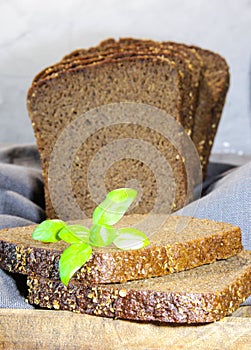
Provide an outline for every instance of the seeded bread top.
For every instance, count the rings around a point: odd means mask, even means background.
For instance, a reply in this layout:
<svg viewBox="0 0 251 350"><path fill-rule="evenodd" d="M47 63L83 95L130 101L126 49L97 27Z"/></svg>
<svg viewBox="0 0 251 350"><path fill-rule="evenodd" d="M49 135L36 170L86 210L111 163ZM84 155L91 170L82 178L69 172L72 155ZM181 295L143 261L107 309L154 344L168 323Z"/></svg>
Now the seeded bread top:
<svg viewBox="0 0 251 350"><path fill-rule="evenodd" d="M153 276L161 276L175 272L184 270L212 262L218 259L228 258L242 250L240 229L232 225L185 217L170 216L158 229L150 229L157 222L160 226L160 216L156 215L147 218L143 215L124 216L119 225L126 227L136 223L140 224L139 228L149 235L150 245L141 249L123 251L111 246L103 248L93 248L92 258L74 275L74 279L87 283L112 283L145 278ZM68 245L62 242L48 244L32 240L31 236L35 226L2 230L0 234L0 266L9 271L27 274L34 273L57 280L59 277L58 264L61 253Z"/></svg>
<svg viewBox="0 0 251 350"><path fill-rule="evenodd" d="M114 226L118 228L123 227L139 227L147 232L150 240L150 248L153 246L165 246L183 242L196 240L208 236L214 236L230 233L228 234L235 233L240 234L240 228L231 224L204 219L199 219L191 217L171 215L165 218L161 215L156 214L148 216L137 214L132 215L126 215ZM28 226L15 228L7 228L0 231L0 240L19 244L20 243L24 244L24 245L37 247L41 246L50 249L60 250L68 245L64 242L50 243L51 244L45 243L31 239L32 233L37 225ZM83 220L73 221L89 228L91 225L91 220L85 219ZM102 251L119 250L115 247L107 247L103 248L93 248L98 251Z"/></svg>

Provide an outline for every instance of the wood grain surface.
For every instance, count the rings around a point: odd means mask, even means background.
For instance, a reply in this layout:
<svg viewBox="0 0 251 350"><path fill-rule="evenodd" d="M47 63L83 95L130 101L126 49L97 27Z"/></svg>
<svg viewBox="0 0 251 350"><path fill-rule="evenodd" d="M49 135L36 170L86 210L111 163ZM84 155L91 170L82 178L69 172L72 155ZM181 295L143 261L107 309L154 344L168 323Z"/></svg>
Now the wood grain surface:
<svg viewBox="0 0 251 350"><path fill-rule="evenodd" d="M16 350L53 349L114 350L133 349L137 350L168 349L197 349L222 350L226 349L251 350L251 307L240 307L232 316L215 323L205 325L189 326L150 324L110 319L93 316L77 314L68 311L32 310L0 309L0 349Z"/></svg>

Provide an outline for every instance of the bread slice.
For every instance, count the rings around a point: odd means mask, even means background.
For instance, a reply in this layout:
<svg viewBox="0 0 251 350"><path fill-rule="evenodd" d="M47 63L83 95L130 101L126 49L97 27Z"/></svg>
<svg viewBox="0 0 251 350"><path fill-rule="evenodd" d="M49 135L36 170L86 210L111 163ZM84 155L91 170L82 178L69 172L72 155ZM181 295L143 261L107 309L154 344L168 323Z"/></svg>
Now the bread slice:
<svg viewBox="0 0 251 350"><path fill-rule="evenodd" d="M136 46L146 45L148 47L156 47L173 49L177 50L189 58L187 61L192 72L193 72L194 88L190 93L194 95L199 94L193 101L197 102L193 116L193 128L187 132L192 138L200 157L204 176L206 176L207 167L210 154L213 143L225 101L226 96L229 86L230 75L228 66L225 59L216 53L196 46L189 46L181 43L167 42L160 43L149 40L137 40L130 38L122 38L116 43L123 46L132 43ZM107 48L111 44L112 40L107 40L100 44L100 48ZM77 56L82 55L80 49ZM198 91L196 93L196 86Z"/></svg>
<svg viewBox="0 0 251 350"><path fill-rule="evenodd" d="M148 219L143 215L132 215L124 217L118 225L122 227L138 226L149 236L150 245L142 249L122 251L112 246L101 248L93 248L93 253L91 258L72 278L85 283L113 283L164 275L193 268L201 265L211 263L219 259L224 259L236 254L242 250L241 233L239 228L229 224L201 219L173 216L169 216L158 229L156 229L161 223L161 217L156 215ZM65 242L51 243L43 243L31 239L32 232L36 226L32 226L6 229L0 231L0 267L9 271L25 274L35 273L43 277L52 279L59 280L58 265L60 255L67 246ZM89 227L90 223L83 222Z"/></svg>
<svg viewBox="0 0 251 350"><path fill-rule="evenodd" d="M235 256L228 259L219 261L190 270L166 276L119 284L99 285L89 285L72 281L68 286L64 286L60 281L55 281L35 275L28 277L28 302L44 308L50 308L77 312L106 317L142 321L153 321L179 323L205 323L217 321L236 310L239 306L251 293L251 251L244 251Z"/></svg>
<svg viewBox="0 0 251 350"><path fill-rule="evenodd" d="M224 58L214 52L194 46L189 46L184 44L172 42L157 42L150 40L145 40L129 38L123 38L117 41L113 39L109 39L102 42L97 46L89 49L90 50L80 49L76 50L64 57L63 61L67 62L85 57L92 52L102 55L109 50L127 50L128 47L135 47L135 50L139 48L145 47L150 51L168 49L178 51L185 58L192 73L192 78L194 82L194 89L186 95L195 96L194 101L198 103L195 105L196 110L193 116L193 128L187 128L188 133L192 138L200 156L201 160L204 177L206 176L207 165L213 142L217 129L229 85L229 71L228 66Z"/></svg>
<svg viewBox="0 0 251 350"><path fill-rule="evenodd" d="M165 111L181 122L182 117L182 99L184 88L178 71L174 62L155 56L142 56L109 59L99 62L66 70L36 82L29 91L27 104L42 161L43 174L45 185L46 213L49 218L57 217L58 213L52 202L49 192L48 171L52 151L61 132L90 109L112 103L135 102L157 107ZM73 194L76 198L81 209L90 217L96 204L91 197L87 184L87 173L89 162L98 151L114 139L114 135L120 135L120 138L127 137L132 137L152 143L166 158L172 169L175 186L171 184L169 188L175 188L174 198L170 198L170 204L171 210L180 208L186 204L187 197L187 179L183 157L177 151L173 144L149 128L147 130L140 126L130 124L125 131L125 125L113 126L102 130L97 134L92 135L86 143L79 148L71 167L73 187ZM157 184L153 174L149 174L149 170L142 160L136 162L127 161L117 164L114 178L108 178L108 190L123 186L128 179L130 172L135 172L142 177L143 197L137 209L139 213L146 213L151 211L157 195ZM60 193L55 192L57 197L63 201L64 214L59 217L65 220L78 219L78 215L74 218L75 206L68 197L61 194L65 183L65 172L64 165L58 162L59 168L57 172L58 178L57 182ZM71 150L73 137L65 141L66 149ZM169 193L167 183L167 189L162 193Z"/></svg>
<svg viewBox="0 0 251 350"><path fill-rule="evenodd" d="M216 53L196 46L191 46L180 43L170 42L164 42L160 43L149 40L144 40L128 38L122 38L115 44L124 46L132 43L136 46L140 46L145 45L151 47L173 48L179 51L184 55L188 55L195 85L197 84L199 96L194 101L198 101L195 112L193 116L194 121L191 136L200 156L204 177L206 176L207 166L211 150L223 108L226 96L229 86L230 75L228 66L225 59ZM100 50L107 48L111 45L114 45L114 41L110 39L100 44ZM73 52L72 56L78 57L84 54L81 50ZM98 48L91 48L92 51ZM194 95L197 90L193 90Z"/></svg>
<svg viewBox="0 0 251 350"><path fill-rule="evenodd" d="M96 106L114 102L123 102L130 101L141 102L159 107L175 117L184 127L187 133L191 136L200 157L204 178L213 141L223 106L229 82L229 72L225 60L215 53L206 50L177 43L167 42L161 43L148 40L139 40L128 38L123 38L117 41L113 39L106 40L94 48L77 50L64 57L62 61L44 70L36 76L28 95L28 108L41 156L45 186L46 210L48 218L59 217L65 220L78 218L78 214L74 217L74 207L70 198L65 198L63 214L56 208L49 193L48 174L49 160L58 135L71 122L78 119L82 113ZM75 156L71 167L73 196L77 198L77 204L89 217L96 206L88 188L87 173L89 164L95 153L107 145L108 141L115 142L115 135L119 140L121 135L129 138L135 137L143 140L152 143L154 147L162 145L161 151L170 164L174 175L174 181L163 189L163 193L169 193L168 187L175 189L176 193L165 201L169 202L169 211L174 211L186 205L193 197L191 187L200 182L200 169L197 165L199 161L188 160L176 151L174 146L158 135L154 143L152 131L143 130L139 133L132 125L126 133L123 127L106 129L97 134L93 135ZM143 214L151 211L157 196L157 184L152 171L144 162L134 159L122 159L117 162L107 171L104 183L108 190L124 186L132 178L136 178L144 188L142 199L133 212ZM154 82L154 67L147 73L144 67L132 73L124 64L128 60L132 61L153 60L164 61L175 70L179 80L179 86L176 90L176 105L169 106L163 102L165 92L171 89L171 85ZM49 100L46 108L46 103L42 104L36 96L45 90L45 102L49 93L52 97L59 89L59 85L64 84L65 79L70 88L76 73L88 76L88 71L100 71L104 79L103 84L97 84L96 77L82 82L81 92L88 85L92 94L75 92L77 101L76 106L69 96L73 93L67 86L63 98L57 94L55 103ZM55 197L59 198L68 196L58 194L58 188L62 189L65 179L63 167L57 170L58 178L54 182L58 183L57 189L51 189ZM118 73L114 80L115 68L111 69L114 73L107 77L107 72L103 74L107 66L111 67L117 63L117 70L124 71L126 77ZM187 181L187 164L191 165L194 182L191 186ZM118 91L118 85L124 86L124 90ZM79 100L86 101L80 108ZM143 70L144 74L137 76L137 72ZM164 102L169 102L170 92ZM140 84L142 78L143 82L139 88L136 83ZM48 85L52 86L52 92L49 91ZM166 74L162 61L163 74ZM99 94L96 90L100 90L103 95ZM146 75L150 75L146 83ZM168 75L172 74L169 68ZM67 76L73 78L67 80Z"/></svg>
<svg viewBox="0 0 251 350"><path fill-rule="evenodd" d="M208 50L202 49L196 46L192 46L200 55L203 60L205 69L203 78L201 85L198 105L195 117L196 121L194 125L193 139L197 147L201 159L202 167L204 170L204 175L206 175L206 169L213 143L217 130L224 105L230 81L229 67L226 61L223 57L216 53Z"/></svg>
<svg viewBox="0 0 251 350"><path fill-rule="evenodd" d="M188 106L188 110L183 119L183 125L188 135L192 137L195 110L197 106L198 98L199 86L203 69L203 64L202 60L195 50L192 50L185 45L172 42L158 42L151 40L147 40L128 38L120 38L117 42L113 39L108 39L102 42L97 46L84 51L79 50L72 53L72 57L85 57L90 52L98 52L103 54L112 50L120 52L125 52L133 49L137 51L144 49L150 54L159 53L170 58L178 63L183 62L186 66L186 70L191 76L190 83L186 90L184 103ZM71 57L69 54L66 59Z"/></svg>
<svg viewBox="0 0 251 350"><path fill-rule="evenodd" d="M146 48L149 52L164 52L169 49L173 52L178 52L188 64L187 70L191 72L193 89L186 94L187 98L192 97L190 101L191 109L187 114L187 118L192 118L194 128L186 122L184 125L188 133L192 138L197 149L201 160L204 177L206 176L207 165L213 142L217 129L229 85L229 71L228 66L224 58L214 52L197 47L173 42L157 42L150 40L145 40L129 38L123 38L116 41L113 39L108 39L102 42L97 46L87 50L83 49L76 50L65 56L61 64L64 62L67 64L72 61L73 65L77 61L93 53L100 59L105 53L132 50L136 50Z"/></svg>
<svg viewBox="0 0 251 350"><path fill-rule="evenodd" d="M111 58L141 55L153 56L154 55L171 60L175 63L180 74L181 79L183 80L184 88L182 99L182 107L183 109L181 122L189 135L191 135L193 126L193 115L197 103L199 72L200 66L195 70L191 63L187 53L180 50L175 49L174 45L164 46L162 44L151 41L128 39L127 41L123 40L118 42L110 40L103 42L99 45L88 50L78 50L69 55L57 64L46 69L36 76L33 82L50 77L64 70L67 70L85 64L93 62L99 62L107 58Z"/></svg>

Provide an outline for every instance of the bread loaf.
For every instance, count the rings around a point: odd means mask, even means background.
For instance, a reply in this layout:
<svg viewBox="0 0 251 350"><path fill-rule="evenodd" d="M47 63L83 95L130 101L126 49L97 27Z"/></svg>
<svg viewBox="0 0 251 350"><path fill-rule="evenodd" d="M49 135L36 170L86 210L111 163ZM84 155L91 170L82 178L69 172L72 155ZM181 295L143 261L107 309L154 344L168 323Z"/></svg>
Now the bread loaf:
<svg viewBox="0 0 251 350"><path fill-rule="evenodd" d="M88 50L78 50L66 56L62 61L57 64L47 68L35 77L33 84L43 79L47 79L63 71L95 62L101 62L108 58L118 58L145 55L150 56L155 55L162 58L166 58L172 61L176 65L184 86L182 101L182 118L181 122L189 135L192 135L193 123L193 117L197 104L198 88L200 77L201 65L201 61L195 59L197 58L192 51L179 50L173 45L166 45L149 41L126 39L128 40L114 41L110 40L103 42L99 45ZM191 63L191 55L195 62Z"/></svg>
<svg viewBox="0 0 251 350"><path fill-rule="evenodd" d="M214 138L216 133L229 85L229 69L225 59L218 54L214 52L200 48L196 46L189 46L184 44L171 42L155 42L151 40L143 40L128 38L123 38L117 41L113 39L109 39L101 43L97 46L88 50L80 49L69 54L64 57L66 61L75 58L84 57L91 52L98 52L102 54L110 48L115 46L117 50L126 50L128 45L134 45L135 49L139 47L146 46L149 51L153 50L161 50L165 48L177 50L190 60L188 63L191 68L192 76L198 91L193 90L193 94L199 94L195 100L197 103L195 107L196 110L193 116L193 128L187 131L191 136L200 156L204 177L206 176L206 170Z"/></svg>
<svg viewBox="0 0 251 350"><path fill-rule="evenodd" d="M29 293L28 298L30 303L46 308L65 310L106 317L131 320L169 322L174 323L204 323L216 321L236 310L239 306L251 293L251 251L245 251L226 260L217 261L209 265L205 265L188 271L181 272L166 276L119 284L97 285L90 285L72 281L68 286L64 286L60 281L51 280L36 275L28 276Z"/></svg>
<svg viewBox="0 0 251 350"><path fill-rule="evenodd" d="M48 186L48 167L53 148L60 133L85 112L95 107L115 102L135 102L155 106L172 115L181 124L192 139L200 157L203 173L205 178L208 160L229 84L229 74L227 65L224 59L213 52L196 47L170 42L155 42L151 40L140 40L124 38L117 41L109 39L90 49L79 49L65 56L59 63L45 69L35 77L31 89L29 90L27 104L41 157L45 184L46 212L49 218L60 216L64 220L75 219L72 201L65 197L64 214L60 213L55 206L49 192L56 192L55 196L60 199L60 193ZM113 126L91 136L87 143L80 148L71 165L73 196L77 198L78 205L89 217L96 205L88 188L87 172L89 164L95 153L116 139L127 138L135 138L149 142L161 152L170 165L175 180L162 191L167 193L175 188L175 194L165 201L170 203L170 211L174 211L186 205L192 198L192 192L187 181L187 163L192 166L191 174L196 185L200 180L199 167L194 159L187 159L175 149L174 145L153 132L153 130L135 130L135 126ZM143 190L142 199L133 212L143 214L151 211L158 191L155 175L144 161L136 159L121 159L108 169L104 182L108 191L118 187L123 187L132 177L138 179ZM60 184L57 188L63 188L64 178L64 169L59 167L57 173L63 175L55 180ZM164 81L167 76L168 81Z"/></svg>
<svg viewBox="0 0 251 350"><path fill-rule="evenodd" d="M72 278L85 283L113 283L164 275L193 268L201 265L211 263L219 259L224 259L236 254L242 250L241 233L239 228L229 224L201 219L173 216L169 216L157 231L149 233L150 245L142 249L123 251L112 246L103 248L93 248L93 253L91 258ZM0 231L0 267L9 271L25 274L35 273L44 277L59 280L58 264L60 256L67 244L61 241L57 243L44 243L30 239L36 225L32 226L6 229ZM140 223L145 216L139 215L127 215L119 223L119 227L128 227ZM153 216L147 223L148 227L159 220L159 216Z"/></svg>
<svg viewBox="0 0 251 350"><path fill-rule="evenodd" d="M199 95L194 99L197 103L195 107L196 110L193 116L193 128L187 131L191 136L200 156L204 176L206 176L206 171L209 158L214 139L217 129L227 93L230 79L229 70L226 60L217 53L195 46L191 46L179 43L171 42L155 42L151 40L143 40L128 38L123 38L117 41L109 39L100 43L100 45L89 50L77 50L64 58L84 56L90 51L92 52L98 50L101 52L115 44L118 47L122 46L122 50L126 49L127 45L133 45L137 48L138 47L146 46L151 52L151 48L162 50L168 48L182 53L187 59L188 64L192 72L192 78L198 91L194 89L192 94Z"/></svg>

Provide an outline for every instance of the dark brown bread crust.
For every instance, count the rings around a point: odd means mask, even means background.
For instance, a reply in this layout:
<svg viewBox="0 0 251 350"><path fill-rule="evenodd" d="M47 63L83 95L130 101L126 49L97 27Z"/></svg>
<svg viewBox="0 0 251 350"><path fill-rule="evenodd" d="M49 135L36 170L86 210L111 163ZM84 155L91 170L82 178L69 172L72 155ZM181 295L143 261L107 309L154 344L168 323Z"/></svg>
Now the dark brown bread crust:
<svg viewBox="0 0 251 350"><path fill-rule="evenodd" d="M137 250L124 251L110 247L99 249L94 249L91 259L74 275L74 279L87 283L113 283L164 275L193 268L201 265L211 263L219 259L227 258L239 252L243 249L241 241L241 233L239 228L228 224L193 218L170 216L158 232L150 236L150 246ZM26 274L35 273L44 277L59 280L58 264L61 253L68 246L63 242L47 244L32 240L31 236L35 226L17 228L7 229L0 231L0 267L9 271ZM127 227L138 221L142 215L126 216L119 225ZM180 232L179 227L185 227Z"/></svg>
<svg viewBox="0 0 251 350"><path fill-rule="evenodd" d="M206 323L216 321L232 313L251 293L251 251L245 251L227 260L217 261L212 264L195 268L195 269L166 276L121 284L99 285L86 285L73 281L66 287L62 283L34 275L28 277L29 294L28 299L31 304L35 304L45 308L52 308L107 317L131 320L182 323Z"/></svg>

